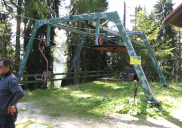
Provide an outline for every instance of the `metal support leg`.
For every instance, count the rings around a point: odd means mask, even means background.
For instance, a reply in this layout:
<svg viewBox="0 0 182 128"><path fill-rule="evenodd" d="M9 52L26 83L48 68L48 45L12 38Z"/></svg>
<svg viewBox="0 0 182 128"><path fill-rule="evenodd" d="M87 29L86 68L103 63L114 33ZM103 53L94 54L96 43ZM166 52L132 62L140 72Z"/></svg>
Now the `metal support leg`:
<svg viewBox="0 0 182 128"><path fill-rule="evenodd" d="M79 46L73 59L69 69L68 72L69 73L71 72L75 63L80 52L85 41L86 40L90 37L84 35ZM67 83L66 85L67 81L68 81L67 79L65 83L65 81L62 81L61 86L69 85ZM68 74L67 74L66 78L69 78L70 74Z"/></svg>
<svg viewBox="0 0 182 128"><path fill-rule="evenodd" d="M167 83L161 70L159 66L155 56L153 52L147 39L144 33L142 31L141 38L142 39L143 39L146 46L148 50L150 56L154 65L159 76L161 83L162 81L163 87L168 87Z"/></svg>
<svg viewBox="0 0 182 128"><path fill-rule="evenodd" d="M28 58L30 51L32 47L33 41L36 35L38 28L42 25L38 23L40 22L36 22L32 31L31 37L27 45L25 53L21 64L20 67L18 74L19 75L21 75L26 64L26 62ZM20 77L18 77L17 79L19 82L20 78Z"/></svg>
<svg viewBox="0 0 182 128"><path fill-rule="evenodd" d="M123 40L128 53L130 57L132 56L136 56L136 54L132 44L128 36L124 27L121 22L121 21L117 12L115 12L115 16L114 14L112 20L109 20L115 23L116 24L119 31L120 35L121 36ZM154 97L150 88L149 84L145 75L141 66L142 65L134 65L134 67L139 78L142 86L143 88L143 90L146 96L148 101L154 101Z"/></svg>

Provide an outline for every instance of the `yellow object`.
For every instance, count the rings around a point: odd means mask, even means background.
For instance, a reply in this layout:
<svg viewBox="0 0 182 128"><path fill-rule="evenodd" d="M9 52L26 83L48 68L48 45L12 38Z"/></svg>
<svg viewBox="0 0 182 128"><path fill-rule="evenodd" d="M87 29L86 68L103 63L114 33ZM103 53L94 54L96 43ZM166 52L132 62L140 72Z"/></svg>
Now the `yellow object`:
<svg viewBox="0 0 182 128"><path fill-rule="evenodd" d="M130 59L130 64L133 65L141 65L141 56L131 56Z"/></svg>

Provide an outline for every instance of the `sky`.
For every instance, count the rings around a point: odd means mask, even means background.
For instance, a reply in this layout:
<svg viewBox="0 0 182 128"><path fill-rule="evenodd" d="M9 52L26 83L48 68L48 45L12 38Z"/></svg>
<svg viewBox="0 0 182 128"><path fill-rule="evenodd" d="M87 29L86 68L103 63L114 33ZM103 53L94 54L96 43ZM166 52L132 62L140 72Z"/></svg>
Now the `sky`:
<svg viewBox="0 0 182 128"><path fill-rule="evenodd" d="M133 24L131 24L130 19L131 21L134 17L135 16L130 16L135 14L135 7L140 5L141 7L145 7L148 14L150 14L150 12L155 8L153 8L156 3L157 5L157 1L159 1L159 0L108 0L109 4L109 8L108 8L107 12L117 11L121 19L121 21L123 21L124 9L124 1L125 1L126 5L126 29L127 27L130 31L131 29ZM182 3L182 0L172 0L172 1L174 4L173 8L175 9L178 6Z"/></svg>

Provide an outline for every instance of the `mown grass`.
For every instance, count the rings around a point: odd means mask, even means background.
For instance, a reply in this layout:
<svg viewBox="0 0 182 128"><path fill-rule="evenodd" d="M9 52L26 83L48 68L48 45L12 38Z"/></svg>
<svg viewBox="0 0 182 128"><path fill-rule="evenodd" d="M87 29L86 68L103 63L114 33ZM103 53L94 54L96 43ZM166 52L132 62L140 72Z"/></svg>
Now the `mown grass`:
<svg viewBox="0 0 182 128"><path fill-rule="evenodd" d="M151 89L156 100L160 100L162 103L162 107L154 107L149 104L144 102L146 98L140 83L137 83L137 89L138 87L137 95L135 99L135 104L133 104L134 100L134 82L129 83L125 82L102 82L96 81L94 82L85 84L77 85L73 85L65 87L57 88L53 89L30 91L25 91L25 98L21 101L35 101L37 107L42 109L43 113L54 117L58 116L83 117L87 117L95 119L98 119L98 117L105 116L109 113L130 114L136 116L143 116L148 117L148 116L156 118L159 117L168 117L171 111L177 108L181 107L182 99L181 97L182 93L182 88L180 83L173 84L169 84L170 87L172 87L171 89L163 88L161 83L150 83Z"/></svg>

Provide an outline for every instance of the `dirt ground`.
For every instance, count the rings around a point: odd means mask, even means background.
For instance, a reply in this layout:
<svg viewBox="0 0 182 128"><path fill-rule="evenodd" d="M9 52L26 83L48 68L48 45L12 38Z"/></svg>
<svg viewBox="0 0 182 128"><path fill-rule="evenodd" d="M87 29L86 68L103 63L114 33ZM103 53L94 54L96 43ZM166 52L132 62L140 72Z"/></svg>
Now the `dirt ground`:
<svg viewBox="0 0 182 128"><path fill-rule="evenodd" d="M29 120L37 122L46 124L50 124L58 128L139 128L137 127L144 128L182 128L182 110L180 109L174 111L168 119L164 119L162 118L158 119L148 118L147 119L143 118L137 118L133 116L120 114L114 113L109 113L107 117L103 117L99 120L97 121L92 119L84 118L80 119L76 118L76 119L69 117L55 117L57 118L47 116L42 114L40 109L34 107L34 105L30 102L22 102L17 104L19 112L18 117L16 123L21 123L26 122Z"/></svg>

